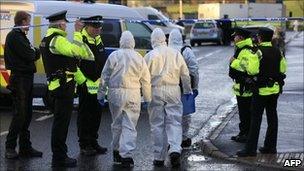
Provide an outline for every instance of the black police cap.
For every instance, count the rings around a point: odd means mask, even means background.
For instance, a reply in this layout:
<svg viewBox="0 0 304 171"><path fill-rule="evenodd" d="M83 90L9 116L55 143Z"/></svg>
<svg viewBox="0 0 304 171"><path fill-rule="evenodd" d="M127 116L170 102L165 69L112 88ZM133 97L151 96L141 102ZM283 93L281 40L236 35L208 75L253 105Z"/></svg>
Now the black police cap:
<svg viewBox="0 0 304 171"><path fill-rule="evenodd" d="M95 27L101 27L102 25L102 21L103 17L99 15L95 15L97 16L86 17L88 18L83 18L79 19L86 25L89 25Z"/></svg>
<svg viewBox="0 0 304 171"><path fill-rule="evenodd" d="M68 22L68 19L67 21L66 16L67 10L63 10L65 11L61 11L53 14L45 18L47 19L51 22L60 20L64 20Z"/></svg>
<svg viewBox="0 0 304 171"><path fill-rule="evenodd" d="M249 38L251 34L251 32L247 29L239 27L235 27L234 30L234 34L233 32L232 36L239 35L245 38Z"/></svg>
<svg viewBox="0 0 304 171"><path fill-rule="evenodd" d="M273 36L274 32L272 29L265 27L261 27L260 29L259 27L258 34L261 38L262 36L263 41L271 41Z"/></svg>

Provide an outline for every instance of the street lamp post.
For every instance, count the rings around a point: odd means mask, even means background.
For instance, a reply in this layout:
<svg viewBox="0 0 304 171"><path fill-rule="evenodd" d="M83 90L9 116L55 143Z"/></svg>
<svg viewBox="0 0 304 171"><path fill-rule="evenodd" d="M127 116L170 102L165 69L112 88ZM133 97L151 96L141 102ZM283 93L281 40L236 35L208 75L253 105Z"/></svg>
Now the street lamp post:
<svg viewBox="0 0 304 171"><path fill-rule="evenodd" d="M180 0L179 3L179 18L182 19L183 19L183 4L182 0Z"/></svg>

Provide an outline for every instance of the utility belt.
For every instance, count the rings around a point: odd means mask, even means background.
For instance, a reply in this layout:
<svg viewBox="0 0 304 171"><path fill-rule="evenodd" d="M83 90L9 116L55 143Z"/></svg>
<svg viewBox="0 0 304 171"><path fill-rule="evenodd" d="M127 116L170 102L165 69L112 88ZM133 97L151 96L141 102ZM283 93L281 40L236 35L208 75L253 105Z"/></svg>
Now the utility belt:
<svg viewBox="0 0 304 171"><path fill-rule="evenodd" d="M273 87L275 83L276 82L278 82L276 80L270 77L268 78L259 78L258 81L258 86L259 88L268 87Z"/></svg>
<svg viewBox="0 0 304 171"><path fill-rule="evenodd" d="M49 78L48 76L47 79L47 80L50 84L53 80L54 81L60 80L59 81L60 86L63 86L68 82L74 78L74 73L72 72L62 70L58 70L54 73L50 74Z"/></svg>
<svg viewBox="0 0 304 171"><path fill-rule="evenodd" d="M258 77L258 87L260 88L269 87L273 87L276 82L279 84L280 89L280 93L282 93L282 90L285 83L284 80L286 77L286 75L285 74L281 74L277 77Z"/></svg>
<svg viewBox="0 0 304 171"><path fill-rule="evenodd" d="M258 88L256 83L257 81L257 77L246 75L248 76L241 76L237 78L239 79L235 79L236 83L240 84L240 88L239 92L241 96L242 96L244 92L251 92L255 94L256 93L258 93Z"/></svg>

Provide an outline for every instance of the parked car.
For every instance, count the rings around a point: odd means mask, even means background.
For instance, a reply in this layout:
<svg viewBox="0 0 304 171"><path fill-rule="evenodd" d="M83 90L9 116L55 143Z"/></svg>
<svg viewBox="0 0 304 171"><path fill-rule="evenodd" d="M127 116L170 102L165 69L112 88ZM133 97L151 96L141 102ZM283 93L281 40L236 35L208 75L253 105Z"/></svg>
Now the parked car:
<svg viewBox="0 0 304 171"><path fill-rule="evenodd" d="M202 42L215 42L220 45L224 44L223 43L223 33L221 27L220 29L216 21L197 21L192 27L190 33L190 42L191 46L194 46L196 42L199 46Z"/></svg>

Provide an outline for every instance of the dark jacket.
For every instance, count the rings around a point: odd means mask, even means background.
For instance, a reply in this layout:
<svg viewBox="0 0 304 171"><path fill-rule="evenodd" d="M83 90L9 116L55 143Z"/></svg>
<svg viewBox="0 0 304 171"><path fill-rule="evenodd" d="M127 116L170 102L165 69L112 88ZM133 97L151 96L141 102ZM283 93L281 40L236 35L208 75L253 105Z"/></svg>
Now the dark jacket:
<svg viewBox="0 0 304 171"><path fill-rule="evenodd" d="M24 32L21 31L21 29L13 29L13 30L9 32L6 38L4 53L4 57L6 69L11 70L12 74L25 75L31 75L36 72L35 61L39 59L40 55L40 54L39 50L33 47L30 43Z"/></svg>

